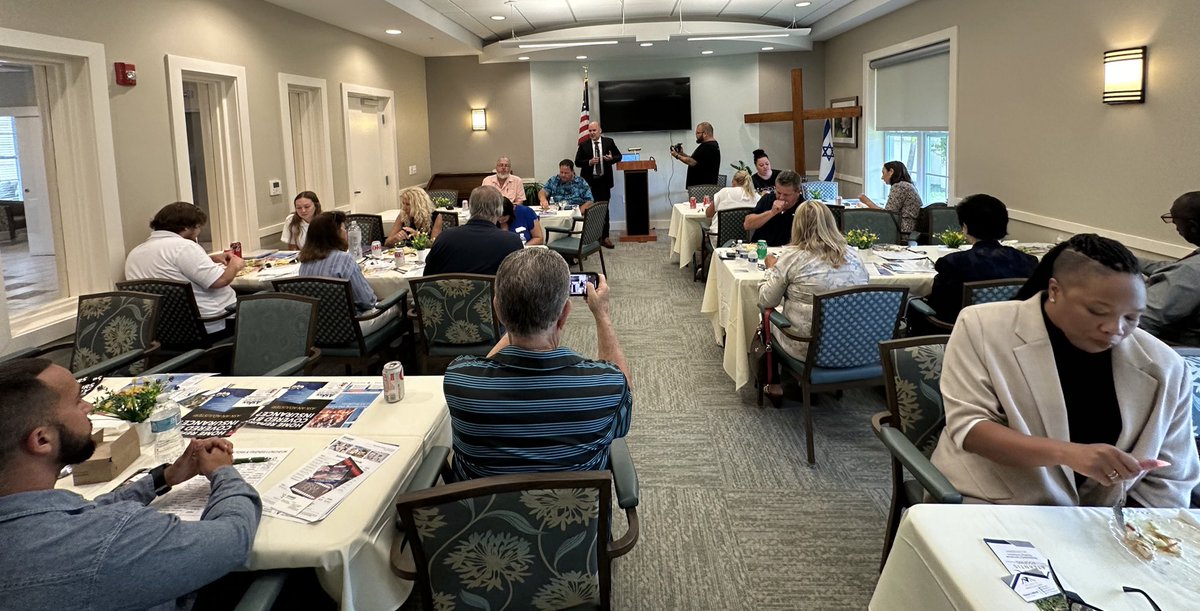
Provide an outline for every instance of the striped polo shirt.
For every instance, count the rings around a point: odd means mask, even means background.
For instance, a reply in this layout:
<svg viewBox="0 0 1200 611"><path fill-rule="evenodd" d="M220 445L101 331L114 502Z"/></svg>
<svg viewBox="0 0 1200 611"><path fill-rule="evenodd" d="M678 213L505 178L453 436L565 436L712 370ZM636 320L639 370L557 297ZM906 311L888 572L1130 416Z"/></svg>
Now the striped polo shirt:
<svg viewBox="0 0 1200 611"><path fill-rule="evenodd" d="M612 363L587 359L565 347L547 351L534 351L508 346L490 358L461 355L450 364L444 378L444 392L452 422L455 476L460 480L516 473L607 469L609 446L614 438L626 436L630 425L632 398L624 373Z"/></svg>

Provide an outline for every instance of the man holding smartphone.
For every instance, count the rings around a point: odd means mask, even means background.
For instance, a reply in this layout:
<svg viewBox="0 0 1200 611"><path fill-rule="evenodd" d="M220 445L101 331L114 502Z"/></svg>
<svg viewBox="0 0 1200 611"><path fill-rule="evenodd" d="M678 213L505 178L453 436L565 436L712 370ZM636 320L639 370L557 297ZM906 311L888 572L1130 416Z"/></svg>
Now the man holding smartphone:
<svg viewBox="0 0 1200 611"><path fill-rule="evenodd" d="M696 126L695 137L698 145L690 156L683 153L682 146L678 144L671 148L671 155L688 166L685 185L689 187L697 185L717 185L721 158L719 146L714 136L713 126L707 122L701 122Z"/></svg>
<svg viewBox="0 0 1200 611"><path fill-rule="evenodd" d="M457 480L525 472L602 470L608 467L609 447L614 438L624 437L630 428L632 392L628 365L615 332L609 310L608 287L604 275L596 275L596 283L587 282L585 302L596 323L597 359L591 360L560 344L561 334L573 306L569 295L571 278L566 260L552 250L536 248L522 250L509 255L497 270L493 306L507 333L486 357L460 356L449 365L444 380L444 391L452 422L454 454L453 467Z"/></svg>

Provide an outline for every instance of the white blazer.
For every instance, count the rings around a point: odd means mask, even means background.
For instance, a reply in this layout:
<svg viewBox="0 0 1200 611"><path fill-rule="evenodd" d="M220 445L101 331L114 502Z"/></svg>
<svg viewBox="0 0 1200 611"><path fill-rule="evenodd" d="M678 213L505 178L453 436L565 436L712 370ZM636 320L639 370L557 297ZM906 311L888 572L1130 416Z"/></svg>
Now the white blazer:
<svg viewBox="0 0 1200 611"><path fill-rule="evenodd" d="M1041 294L1023 302L1001 302L964 308L955 325L945 353L941 385L947 421L931 460L965 497L989 503L1036 505L1089 506L1112 505L1121 487L1107 487L1088 478L1077 490L1073 470L1065 466L1029 468L1004 466L963 449L964 439L975 424L984 421L996 422L1024 434L1070 441L1067 412L1051 345L1041 311ZM1167 460L1172 466L1146 472L1133 482L1128 495L1146 507L1188 507L1191 491L1200 479L1200 464L1192 435L1190 382L1185 363L1172 349L1139 328L1112 350L1112 370L1123 427L1115 446L1138 458Z"/></svg>

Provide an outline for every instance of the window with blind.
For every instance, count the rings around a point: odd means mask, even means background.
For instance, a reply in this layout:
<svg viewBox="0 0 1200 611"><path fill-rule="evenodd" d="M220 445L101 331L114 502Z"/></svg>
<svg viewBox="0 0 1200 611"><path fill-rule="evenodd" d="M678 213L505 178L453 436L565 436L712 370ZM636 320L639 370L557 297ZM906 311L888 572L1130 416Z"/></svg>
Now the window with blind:
<svg viewBox="0 0 1200 611"><path fill-rule="evenodd" d="M22 188L20 176L20 168L16 146L15 123L15 118L11 116L0 116L0 200L11 200L18 201L22 200Z"/></svg>
<svg viewBox="0 0 1200 611"><path fill-rule="evenodd" d="M946 41L874 60L869 63L873 85L873 98L868 112L874 112L873 126L865 135L869 174L864 177L866 192L874 199L885 200L889 189L875 174L885 161L898 160L905 164L925 205L947 201L950 188L949 164L950 146L949 109L950 42Z"/></svg>

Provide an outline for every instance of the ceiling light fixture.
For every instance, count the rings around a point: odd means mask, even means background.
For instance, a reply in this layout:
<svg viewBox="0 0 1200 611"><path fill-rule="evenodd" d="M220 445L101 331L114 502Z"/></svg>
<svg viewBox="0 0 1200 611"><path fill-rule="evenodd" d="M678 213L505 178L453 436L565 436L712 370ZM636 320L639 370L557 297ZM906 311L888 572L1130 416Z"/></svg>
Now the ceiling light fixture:
<svg viewBox="0 0 1200 611"><path fill-rule="evenodd" d="M813 2L805 1L803 2L799 2L795 4L796 7L800 7L801 8L810 6Z"/></svg>
<svg viewBox="0 0 1200 611"><path fill-rule="evenodd" d="M765 46L767 47L762 47L761 51L770 51L775 49L775 47L771 46Z"/></svg>
<svg viewBox="0 0 1200 611"><path fill-rule="evenodd" d="M714 53L712 50L704 50L700 53L703 55L710 55Z"/></svg>
<svg viewBox="0 0 1200 611"><path fill-rule="evenodd" d="M530 59L530 57L528 56L520 56L516 59L523 61L526 61Z"/></svg>
<svg viewBox="0 0 1200 611"><path fill-rule="evenodd" d="M786 38L790 35L786 33L780 33L776 34L744 35L712 36L688 37L686 41L703 41L726 40L745 40L775 38Z"/></svg>
<svg viewBox="0 0 1200 611"><path fill-rule="evenodd" d="M398 29L387 29L384 33L391 35L398 35L402 33L402 31Z"/></svg>
<svg viewBox="0 0 1200 611"><path fill-rule="evenodd" d="M577 42L532 43L527 43L519 44L517 48L525 49L548 48L554 48L577 47L599 45L614 45L618 44L618 40L605 40L601 41Z"/></svg>
<svg viewBox="0 0 1200 611"><path fill-rule="evenodd" d="M579 55L575 57L575 59L580 60L584 60L588 58L588 56L584 55Z"/></svg>
<svg viewBox="0 0 1200 611"><path fill-rule="evenodd" d="M653 46L653 43L649 42L645 42L640 44L641 47L649 47Z"/></svg>
<svg viewBox="0 0 1200 611"><path fill-rule="evenodd" d="M506 17L501 15L492 15L490 18L495 21L502 21L506 19Z"/></svg>

